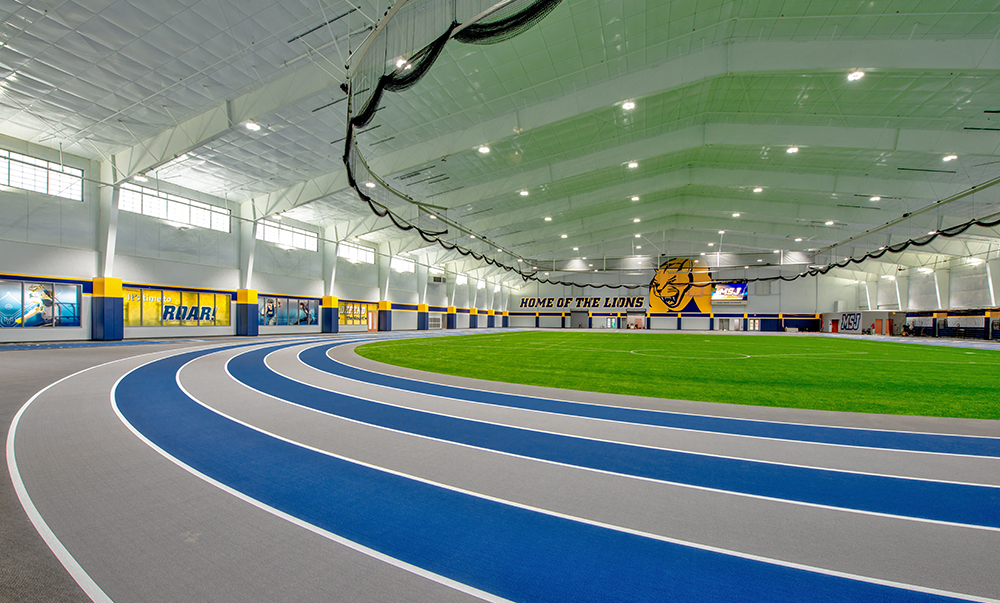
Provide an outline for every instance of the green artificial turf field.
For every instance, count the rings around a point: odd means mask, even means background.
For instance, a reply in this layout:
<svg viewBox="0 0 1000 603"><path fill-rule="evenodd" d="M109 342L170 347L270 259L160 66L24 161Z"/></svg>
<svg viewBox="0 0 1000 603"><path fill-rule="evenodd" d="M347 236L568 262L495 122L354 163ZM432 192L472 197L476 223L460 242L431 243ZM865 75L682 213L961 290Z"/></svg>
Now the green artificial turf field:
<svg viewBox="0 0 1000 603"><path fill-rule="evenodd" d="M1000 351L823 337L625 332L599 333L525 331L377 342L357 347L358 354L369 359L410 368L481 379L589 391L714 402L860 412L990 419L1000 419Z"/></svg>

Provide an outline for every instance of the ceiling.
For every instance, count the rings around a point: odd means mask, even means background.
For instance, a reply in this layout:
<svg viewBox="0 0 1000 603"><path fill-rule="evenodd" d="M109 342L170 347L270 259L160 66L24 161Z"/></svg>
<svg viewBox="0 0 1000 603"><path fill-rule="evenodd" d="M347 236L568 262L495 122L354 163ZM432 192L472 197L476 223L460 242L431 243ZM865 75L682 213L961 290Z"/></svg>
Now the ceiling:
<svg viewBox="0 0 1000 603"><path fill-rule="evenodd" d="M424 207L399 199L385 204L401 216L433 231L448 223L446 239L510 265L539 267L580 282L582 270L614 266L627 281L621 257L650 256L633 267L652 266L660 255L702 256L728 266L754 261L750 277L840 260L1000 212L1000 143L1000 0L880 1L565 0L533 29L502 43L480 46L450 41L427 75L408 91L384 94L375 119L358 133L358 149L378 179ZM114 159L121 179L140 173L239 203L252 203L257 217L277 214L324 228L327 239L367 239L388 254L408 252L424 261L486 278L510 277L500 269L430 244L374 215L350 188L342 161L348 104L341 89L353 56L390 6L387 2L175 0L21 1L6 10L0 30L0 133L104 162ZM959 264L1000 252L1000 231L975 226L962 235L853 268L876 276L918 266ZM255 133L243 127L250 120L263 126Z"/></svg>

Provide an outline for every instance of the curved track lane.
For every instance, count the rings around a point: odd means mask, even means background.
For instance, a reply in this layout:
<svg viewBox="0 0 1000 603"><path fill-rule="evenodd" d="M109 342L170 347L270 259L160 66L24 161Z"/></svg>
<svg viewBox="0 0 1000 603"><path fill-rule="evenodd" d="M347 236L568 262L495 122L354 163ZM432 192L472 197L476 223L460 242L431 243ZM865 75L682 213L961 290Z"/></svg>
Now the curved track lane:
<svg viewBox="0 0 1000 603"><path fill-rule="evenodd" d="M704 416L670 411L669 404L629 398L639 414L593 406L587 393L563 392L560 408L534 406L552 402L544 388L523 388L535 397L492 395L486 401L454 389L456 378L432 389L329 360L330 340L302 344L220 346L130 360L94 369L55 385L25 408L8 441L26 492L53 534L111 600L263 600L469 600L674 600L713 601L879 600L886 601L989 600L1000 590L996 564L1000 460L994 457L990 425L960 431L961 422L932 421L903 433L714 418L711 430L684 423ZM829 433L849 433L865 447L829 441ZM349 358L347 349L335 348L330 355ZM873 437L895 444L870 446ZM671 425L655 423L669 414Z"/></svg>

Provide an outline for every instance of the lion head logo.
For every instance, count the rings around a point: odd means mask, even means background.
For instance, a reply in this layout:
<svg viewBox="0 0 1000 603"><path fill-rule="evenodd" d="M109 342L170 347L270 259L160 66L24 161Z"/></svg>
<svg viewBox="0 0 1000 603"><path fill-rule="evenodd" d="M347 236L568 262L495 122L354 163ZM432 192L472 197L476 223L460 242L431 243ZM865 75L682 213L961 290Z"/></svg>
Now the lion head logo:
<svg viewBox="0 0 1000 603"><path fill-rule="evenodd" d="M711 312L711 287L705 286L711 281L707 265L699 261L681 258L672 258L663 263L657 271L650 285L650 308L654 311L688 311ZM693 302L695 307L690 307Z"/></svg>

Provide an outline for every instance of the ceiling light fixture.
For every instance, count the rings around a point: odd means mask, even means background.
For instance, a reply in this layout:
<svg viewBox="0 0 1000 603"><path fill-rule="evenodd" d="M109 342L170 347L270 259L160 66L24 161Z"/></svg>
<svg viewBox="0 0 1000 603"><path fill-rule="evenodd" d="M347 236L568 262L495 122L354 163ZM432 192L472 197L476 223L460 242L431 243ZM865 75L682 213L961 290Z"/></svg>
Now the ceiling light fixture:
<svg viewBox="0 0 1000 603"><path fill-rule="evenodd" d="M719 229L718 234L722 235L726 233L725 232L724 230L720 230Z"/></svg>
<svg viewBox="0 0 1000 603"><path fill-rule="evenodd" d="M791 154L798 153L799 149L799 148L794 146L787 149L786 148L786 153Z"/></svg>
<svg viewBox="0 0 1000 603"><path fill-rule="evenodd" d="M246 122L245 125L246 129L252 132L260 131L261 127L258 122L252 120Z"/></svg>
<svg viewBox="0 0 1000 603"><path fill-rule="evenodd" d="M487 154L490 152L490 148L486 145L481 145L478 149L479 153L483 154Z"/></svg>
<svg viewBox="0 0 1000 603"><path fill-rule="evenodd" d="M983 263L985 261L981 258L974 257L970 257L967 259L967 263L973 266L977 266Z"/></svg>
<svg viewBox="0 0 1000 603"><path fill-rule="evenodd" d="M825 224L826 226L830 226L834 225L834 221L830 220L828 221L826 221Z"/></svg>
<svg viewBox="0 0 1000 603"><path fill-rule="evenodd" d="M761 259L757 259L757 262L763 262L763 260Z"/></svg>
<svg viewBox="0 0 1000 603"><path fill-rule="evenodd" d="M476 239L476 236L474 235L470 235L470 239Z"/></svg>
<svg viewBox="0 0 1000 603"><path fill-rule="evenodd" d="M773 253L778 254L780 253L780 250L774 250Z"/></svg>
<svg viewBox="0 0 1000 603"><path fill-rule="evenodd" d="M850 73L846 78L850 81L856 81L861 79L865 76L865 72L859 70Z"/></svg>
<svg viewBox="0 0 1000 603"><path fill-rule="evenodd" d="M642 249L642 248L641 244L640 246L636 246L636 249Z"/></svg>
<svg viewBox="0 0 1000 603"><path fill-rule="evenodd" d="M377 185L375 183L371 181L368 181L364 183L367 188L373 188Z"/></svg>
<svg viewBox="0 0 1000 603"><path fill-rule="evenodd" d="M396 61L396 66L397 68L401 67L406 64L406 61L403 59L401 58Z"/></svg>
<svg viewBox="0 0 1000 603"><path fill-rule="evenodd" d="M740 212L736 212L732 214L732 217L737 218L741 216Z"/></svg>
<svg viewBox="0 0 1000 603"><path fill-rule="evenodd" d="M633 221L635 223L639 223L641 221L640 218L634 218Z"/></svg>
<svg viewBox="0 0 1000 603"><path fill-rule="evenodd" d="M705 256L706 254L705 252L701 252L700 254L701 256Z"/></svg>
<svg viewBox="0 0 1000 603"><path fill-rule="evenodd" d="M800 242L804 239L800 238L797 238L796 237L795 242Z"/></svg>
<svg viewBox="0 0 1000 603"><path fill-rule="evenodd" d="M568 238L568 234L563 234L562 233L561 238L564 239Z"/></svg>
<svg viewBox="0 0 1000 603"><path fill-rule="evenodd" d="M714 242L712 242L708 243L708 245L709 247L713 247L715 245Z"/></svg>
<svg viewBox="0 0 1000 603"><path fill-rule="evenodd" d="M753 190L754 193L761 193L763 190L763 188L761 187L755 187Z"/></svg>
<svg viewBox="0 0 1000 603"><path fill-rule="evenodd" d="M432 214L428 216L430 217L428 218L432 219L436 219L438 218L434 215Z"/></svg>
<svg viewBox="0 0 1000 603"><path fill-rule="evenodd" d="M548 222L552 221L552 217L550 216L546 216L544 219L544 221Z"/></svg>
<svg viewBox="0 0 1000 603"><path fill-rule="evenodd" d="M527 190L521 190L519 193L520 196L527 196L529 195L529 191Z"/></svg>
<svg viewBox="0 0 1000 603"><path fill-rule="evenodd" d="M640 197L636 195L631 197L631 201L636 202L640 200Z"/></svg>
<svg viewBox="0 0 1000 603"><path fill-rule="evenodd" d="M934 230L935 231L930 231L926 234L930 235L933 235L938 234L938 231Z"/></svg>
<svg viewBox="0 0 1000 603"><path fill-rule="evenodd" d="M622 108L625 110L633 110L635 107L635 103L632 101L626 101L622 104Z"/></svg>
<svg viewBox="0 0 1000 603"><path fill-rule="evenodd" d="M632 161L627 164L628 168L633 169L634 169L638 167L638 163L634 161Z"/></svg>
<svg viewBox="0 0 1000 603"><path fill-rule="evenodd" d="M136 174L133 178L135 181L144 183L149 181L148 180L148 179L144 174L140 173L141 174Z"/></svg>
<svg viewBox="0 0 1000 603"><path fill-rule="evenodd" d="M634 235L634 238L640 238L641 236L641 234L638 234L638 233Z"/></svg>
<svg viewBox="0 0 1000 603"><path fill-rule="evenodd" d="M934 272L935 271L931 268L927 267L918 267L918 272L925 274L930 274Z"/></svg>
<svg viewBox="0 0 1000 603"><path fill-rule="evenodd" d="M875 202L877 202L881 200L881 197L877 195L870 197L870 201Z"/></svg>
<svg viewBox="0 0 1000 603"><path fill-rule="evenodd" d="M942 160L946 162L949 162L953 160L957 159L957 155L948 155L942 158Z"/></svg>
<svg viewBox="0 0 1000 603"><path fill-rule="evenodd" d="M580 249L577 247L573 247L572 249L573 251L577 251Z"/></svg>

